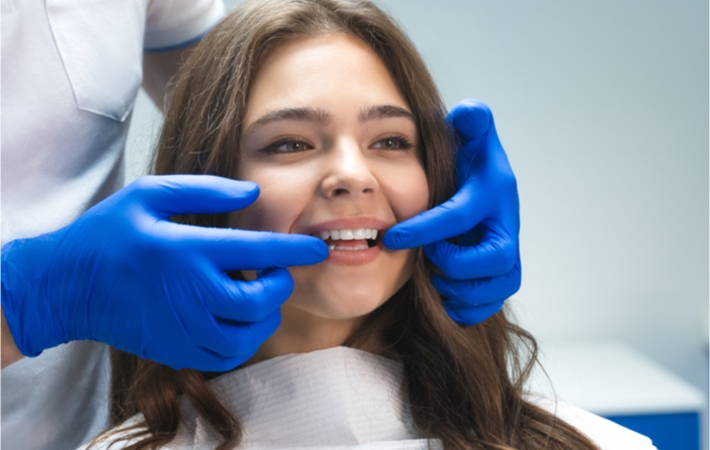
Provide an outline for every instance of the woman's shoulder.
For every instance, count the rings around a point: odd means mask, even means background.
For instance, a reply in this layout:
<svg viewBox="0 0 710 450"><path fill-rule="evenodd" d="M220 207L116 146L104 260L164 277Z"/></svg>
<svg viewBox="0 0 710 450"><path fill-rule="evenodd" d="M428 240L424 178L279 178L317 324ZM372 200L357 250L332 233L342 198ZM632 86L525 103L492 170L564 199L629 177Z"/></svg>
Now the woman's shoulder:
<svg viewBox="0 0 710 450"><path fill-rule="evenodd" d="M141 439L132 437L136 432L144 431L146 428L141 425L144 420L142 414L137 414L118 426L110 429L101 433L88 442L76 450L121 450L137 442ZM163 450L172 450L168 447L162 447Z"/></svg>
<svg viewBox="0 0 710 450"><path fill-rule="evenodd" d="M658 450L649 438L602 417L561 401L533 396L529 396L527 400L553 414L558 418L569 424L588 437L602 450Z"/></svg>

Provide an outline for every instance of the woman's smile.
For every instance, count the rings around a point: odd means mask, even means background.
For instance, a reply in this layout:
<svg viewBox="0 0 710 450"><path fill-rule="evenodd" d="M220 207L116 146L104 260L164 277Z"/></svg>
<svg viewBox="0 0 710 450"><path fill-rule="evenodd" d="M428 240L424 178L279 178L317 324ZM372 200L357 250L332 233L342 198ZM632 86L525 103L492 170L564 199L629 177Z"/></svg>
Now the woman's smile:
<svg viewBox="0 0 710 450"><path fill-rule="evenodd" d="M382 220L370 217L356 217L331 220L309 227L304 234L309 234L324 240L329 248L329 256L325 262L329 263L355 266L367 264L375 260L385 250L380 239L385 231L393 225Z"/></svg>

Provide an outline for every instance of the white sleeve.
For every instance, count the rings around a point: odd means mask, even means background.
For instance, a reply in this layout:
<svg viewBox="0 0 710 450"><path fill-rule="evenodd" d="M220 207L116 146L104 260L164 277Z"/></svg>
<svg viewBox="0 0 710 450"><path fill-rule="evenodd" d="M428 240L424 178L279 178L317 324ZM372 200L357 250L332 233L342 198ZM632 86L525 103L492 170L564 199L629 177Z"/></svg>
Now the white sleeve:
<svg viewBox="0 0 710 450"><path fill-rule="evenodd" d="M658 450L649 438L602 417L560 401L538 398L527 398L531 402L553 414L575 428L593 441L601 450Z"/></svg>
<svg viewBox="0 0 710 450"><path fill-rule="evenodd" d="M220 21L224 14L224 6L221 0L148 0L144 40L144 50L148 52L157 52L168 51L185 46L198 41L207 32Z"/></svg>

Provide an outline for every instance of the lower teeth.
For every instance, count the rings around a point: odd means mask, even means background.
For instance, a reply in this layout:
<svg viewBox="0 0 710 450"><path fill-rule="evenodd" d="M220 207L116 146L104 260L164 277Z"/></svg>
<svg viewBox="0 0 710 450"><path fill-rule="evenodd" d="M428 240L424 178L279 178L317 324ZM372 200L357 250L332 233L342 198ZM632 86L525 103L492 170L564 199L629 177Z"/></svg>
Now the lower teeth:
<svg viewBox="0 0 710 450"><path fill-rule="evenodd" d="M370 247L366 244L363 244L355 246L338 246L334 244L330 244L332 245L329 245L329 250L342 250L351 251L362 250L366 250Z"/></svg>

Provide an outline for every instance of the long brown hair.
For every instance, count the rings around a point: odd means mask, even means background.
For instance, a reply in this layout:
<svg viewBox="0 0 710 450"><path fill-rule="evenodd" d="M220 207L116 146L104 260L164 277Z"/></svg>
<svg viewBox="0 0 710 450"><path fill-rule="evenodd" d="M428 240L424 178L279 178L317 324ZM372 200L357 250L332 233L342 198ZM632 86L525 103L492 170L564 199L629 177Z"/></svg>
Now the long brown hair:
<svg viewBox="0 0 710 450"><path fill-rule="evenodd" d="M366 0L254 0L237 9L203 39L181 71L170 104L154 161L155 174L210 174L236 178L240 162L241 131L253 78L268 52L286 41L314 34L343 33L360 38L380 56L415 116L432 205L440 203L453 194L453 142L445 121L445 110L433 81L414 46L386 14ZM569 425L523 399L523 386L536 360L537 346L531 335L510 322L502 311L477 326L461 327L451 320L442 306L442 299L429 281L435 269L419 252L413 276L396 294L370 316L345 345L356 345L376 333L383 355L403 363L408 401L416 427L424 437L441 439L447 449L595 449L595 445ZM241 439L240 419L223 406L206 382L206 375L191 369L176 370L114 350L111 413L115 425L141 412L144 421L128 430L131 438L137 440L126 449L156 449L175 438L180 422L179 397L184 396L224 439L217 450L232 449ZM227 226L226 214L177 217L180 222L205 226Z"/></svg>

